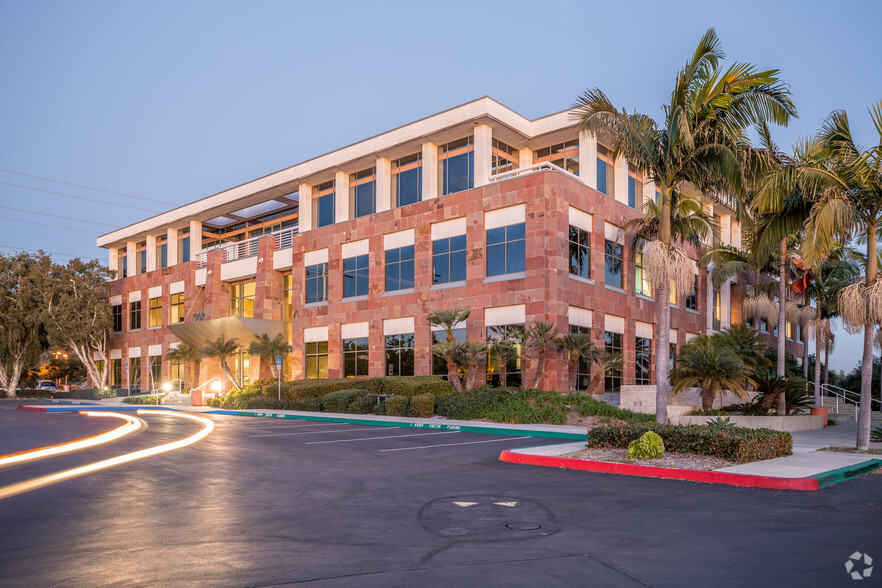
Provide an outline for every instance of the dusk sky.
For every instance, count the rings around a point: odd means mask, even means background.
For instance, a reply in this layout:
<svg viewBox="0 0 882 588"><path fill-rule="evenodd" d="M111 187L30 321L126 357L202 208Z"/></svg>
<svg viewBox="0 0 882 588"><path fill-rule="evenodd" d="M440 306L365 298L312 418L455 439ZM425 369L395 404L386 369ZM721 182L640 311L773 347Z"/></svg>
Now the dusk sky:
<svg viewBox="0 0 882 588"><path fill-rule="evenodd" d="M708 26L717 28L728 62L744 60L764 69L778 68L793 92L800 118L773 133L782 148L815 131L831 110L846 109L859 143L875 141L867 108L882 96L881 37L882 4L876 0L841 2L589 2L567 1L521 2L241 2L0 1L0 252L43 249L64 262L74 255L107 261L107 251L95 247L96 236L487 94L531 119L565 109L587 88L600 87L618 106L659 117L676 75ZM860 341L840 329L831 368L849 370L859 358Z"/></svg>

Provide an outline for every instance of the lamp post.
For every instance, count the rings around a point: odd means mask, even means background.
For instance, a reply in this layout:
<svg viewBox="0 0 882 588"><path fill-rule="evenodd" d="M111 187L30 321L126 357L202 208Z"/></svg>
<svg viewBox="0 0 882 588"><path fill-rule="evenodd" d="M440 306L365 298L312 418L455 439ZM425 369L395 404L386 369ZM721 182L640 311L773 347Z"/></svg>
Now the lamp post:
<svg viewBox="0 0 882 588"><path fill-rule="evenodd" d="M173 378L173 379L164 384L164 385L160 388L167 393L171 391L172 387L172 382L177 381L181 382L181 386L183 384L182 380L179 378ZM158 394L157 395L157 405L159 405L159 401Z"/></svg>

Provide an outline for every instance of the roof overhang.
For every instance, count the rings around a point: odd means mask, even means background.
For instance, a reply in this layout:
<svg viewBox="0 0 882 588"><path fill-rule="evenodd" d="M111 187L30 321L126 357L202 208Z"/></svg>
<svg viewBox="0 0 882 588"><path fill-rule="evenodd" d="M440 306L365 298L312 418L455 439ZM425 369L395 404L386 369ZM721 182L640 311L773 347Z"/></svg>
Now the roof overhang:
<svg viewBox="0 0 882 588"><path fill-rule="evenodd" d="M228 339L236 339L240 346L247 347L251 342L259 340L265 334L272 339L280 334L284 336L284 323L279 321L242 317L228 317L223 318L183 323L169 324L168 328L176 336L184 342L197 348L204 347L207 343L216 339L222 334Z"/></svg>

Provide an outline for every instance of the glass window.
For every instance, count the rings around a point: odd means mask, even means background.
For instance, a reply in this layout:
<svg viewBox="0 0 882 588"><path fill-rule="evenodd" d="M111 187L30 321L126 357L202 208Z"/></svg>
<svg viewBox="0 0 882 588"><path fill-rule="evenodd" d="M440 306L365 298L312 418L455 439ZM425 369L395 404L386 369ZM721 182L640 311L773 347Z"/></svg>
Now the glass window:
<svg viewBox="0 0 882 588"><path fill-rule="evenodd" d="M686 309L697 310L697 301L698 281L698 277L696 274L694 277L694 286L691 292L687 296L685 302Z"/></svg>
<svg viewBox="0 0 882 588"><path fill-rule="evenodd" d="M184 295L183 293L171 294L170 301L171 306L170 313L170 324L184 322L185 316Z"/></svg>
<svg viewBox="0 0 882 588"><path fill-rule="evenodd" d="M185 377L185 366L183 362L170 362L169 367L169 383L171 384L172 390L180 392L182 388Z"/></svg>
<svg viewBox="0 0 882 588"><path fill-rule="evenodd" d="M459 235L454 237L438 239L433 242L433 283L436 284L465 281L466 277L466 235Z"/></svg>
<svg viewBox="0 0 882 588"><path fill-rule="evenodd" d="M137 273L145 273L147 270L147 259L146 244L140 249L139 258L139 265Z"/></svg>
<svg viewBox="0 0 882 588"><path fill-rule="evenodd" d="M487 327L486 332L487 344L491 345L495 342L505 341L511 344L515 351L506 363L506 383L510 386L519 386L521 382L521 358L524 352L521 344L524 340L525 324L512 324ZM499 361L493 352L488 354L487 369L487 378L490 383L498 385L500 380L498 370Z"/></svg>
<svg viewBox="0 0 882 588"><path fill-rule="evenodd" d="M343 339L343 355L344 377L362 377L368 375L369 363L369 341L367 337L361 338Z"/></svg>
<svg viewBox="0 0 882 588"><path fill-rule="evenodd" d="M441 376L446 379L448 372L446 360L439 356L433 353L433 375ZM466 328L460 328L458 329L453 329L452 333L454 341L458 343L464 343L466 339ZM432 330L432 344L447 341L447 336L446 331L436 331ZM465 374L465 366L460 365L460 370L461 374Z"/></svg>
<svg viewBox="0 0 882 588"><path fill-rule="evenodd" d="M324 263L306 266L306 304L328 301L328 262Z"/></svg>
<svg viewBox="0 0 882 588"><path fill-rule="evenodd" d="M564 143L557 144L552 146L534 151L533 163L540 163L548 161L575 175L579 175L579 149L578 140L572 140Z"/></svg>
<svg viewBox="0 0 882 588"><path fill-rule="evenodd" d="M113 330L116 334L122 332L122 305L112 305Z"/></svg>
<svg viewBox="0 0 882 588"><path fill-rule="evenodd" d="M643 258L642 253L635 253L635 292L648 297L652 297L652 288L648 278L647 272L643 269Z"/></svg>
<svg viewBox="0 0 882 588"><path fill-rule="evenodd" d="M637 208L637 192L638 180L633 176L629 175L628 180L628 205L633 208Z"/></svg>
<svg viewBox="0 0 882 588"><path fill-rule="evenodd" d="M580 357L577 368L576 389L579 390L587 390L589 386L590 380L591 365L586 358ZM591 335L591 329L587 327L574 325L569 325L569 333L583 333Z"/></svg>
<svg viewBox="0 0 882 588"><path fill-rule="evenodd" d="M375 212L375 197L376 177L375 168L371 168L350 175L350 209L352 218L357 218L369 215Z"/></svg>
<svg viewBox="0 0 882 588"><path fill-rule="evenodd" d="M569 228L569 273L575 275L585 278L590 278L590 233L584 230L571 225Z"/></svg>
<svg viewBox="0 0 882 588"><path fill-rule="evenodd" d="M401 207L421 201L422 185L422 154L419 153L392 161L391 171L392 191L394 197L394 207Z"/></svg>
<svg viewBox="0 0 882 588"><path fill-rule="evenodd" d="M181 263L185 263L190 261L190 239L189 235L180 239L179 254L181 259Z"/></svg>
<svg viewBox="0 0 882 588"><path fill-rule="evenodd" d="M385 336L386 374L388 376L414 376L414 335L412 334L389 335Z"/></svg>
<svg viewBox="0 0 882 588"><path fill-rule="evenodd" d="M335 220L335 205L334 201L335 195L335 183L333 180L313 187L313 226L317 228L329 225L334 224Z"/></svg>
<svg viewBox="0 0 882 588"><path fill-rule="evenodd" d="M487 276L503 275L525 271L525 223L521 223L487 230Z"/></svg>
<svg viewBox="0 0 882 588"><path fill-rule="evenodd" d="M122 359L110 359L110 368L111 366L110 375L110 385L113 387L118 387L122 386Z"/></svg>
<svg viewBox="0 0 882 588"><path fill-rule="evenodd" d="M328 377L328 342L318 342L306 343L306 379L323 379Z"/></svg>
<svg viewBox="0 0 882 588"><path fill-rule="evenodd" d="M369 287L369 256L367 254L348 258L343 260L343 298L368 295Z"/></svg>
<svg viewBox="0 0 882 588"><path fill-rule="evenodd" d="M161 373L162 369L161 356L149 356L148 361L149 372L151 380L149 383L151 390L159 389L162 385L162 377Z"/></svg>
<svg viewBox="0 0 882 588"><path fill-rule="evenodd" d="M785 335L787 339L793 339L793 325L790 321L786 321L785 324Z"/></svg>
<svg viewBox="0 0 882 588"><path fill-rule="evenodd" d="M768 332L768 326L767 319L763 317L760 320L760 330L763 332Z"/></svg>
<svg viewBox="0 0 882 588"><path fill-rule="evenodd" d="M168 267L168 246L167 241L163 241L159 246L160 267L164 268Z"/></svg>
<svg viewBox="0 0 882 588"><path fill-rule="evenodd" d="M230 300L230 316L237 316L253 318L254 314L255 281L249 281L247 282L241 282L232 284L230 290L231 297Z"/></svg>
<svg viewBox="0 0 882 588"><path fill-rule="evenodd" d="M519 158L519 154L518 150L496 139L493 138L491 152L491 175L504 173L518 168Z"/></svg>
<svg viewBox="0 0 882 588"><path fill-rule="evenodd" d="M720 291L715 288L713 292L713 329L719 331L721 326L721 300Z"/></svg>
<svg viewBox="0 0 882 588"><path fill-rule="evenodd" d="M141 357L128 358L128 382L129 388L133 391L140 391L141 373Z"/></svg>
<svg viewBox="0 0 882 588"><path fill-rule="evenodd" d="M605 284L611 286L622 288L623 245L607 240L605 240Z"/></svg>
<svg viewBox="0 0 882 588"><path fill-rule="evenodd" d="M148 326L151 328L160 327L162 324L162 315L161 298L151 298L149 301L149 314L148 318L149 322Z"/></svg>
<svg viewBox="0 0 882 588"><path fill-rule="evenodd" d="M137 330L141 328L141 301L135 302L130 302L130 324L129 326L130 330Z"/></svg>
<svg viewBox="0 0 882 588"><path fill-rule="evenodd" d="M440 146L439 153L441 180L441 196L469 189L474 187L474 152L473 137L469 137Z"/></svg>
<svg viewBox="0 0 882 588"><path fill-rule="evenodd" d="M635 383L638 385L647 385L651 384L651 338L636 337L635 348L636 352L635 359Z"/></svg>
<svg viewBox="0 0 882 588"><path fill-rule="evenodd" d="M622 368L608 370L605 376L605 392L616 392L620 391L622 380ZM622 352L622 334L609 332L604 332L605 343L605 347L609 352L621 356Z"/></svg>
<svg viewBox="0 0 882 588"><path fill-rule="evenodd" d="M414 288L414 245L394 249L385 250L385 292Z"/></svg>
<svg viewBox="0 0 882 588"><path fill-rule="evenodd" d="M675 367L677 351L676 342L669 342L669 356L668 363L669 371L674 369Z"/></svg>
<svg viewBox="0 0 882 588"><path fill-rule="evenodd" d="M118 274L120 278L126 278L128 272L127 261L127 257L124 253L120 253L118 259Z"/></svg>
<svg viewBox="0 0 882 588"><path fill-rule="evenodd" d="M603 146L598 143L597 148L598 153L597 162L597 190L602 193L611 196L615 195L614 176L614 168L609 157L609 151Z"/></svg>

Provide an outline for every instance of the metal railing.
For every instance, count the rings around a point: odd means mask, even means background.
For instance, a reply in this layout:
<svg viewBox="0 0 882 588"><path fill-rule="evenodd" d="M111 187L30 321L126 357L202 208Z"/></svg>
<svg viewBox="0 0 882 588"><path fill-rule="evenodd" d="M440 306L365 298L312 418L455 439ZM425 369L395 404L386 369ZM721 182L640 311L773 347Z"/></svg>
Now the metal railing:
<svg viewBox="0 0 882 588"><path fill-rule="evenodd" d="M521 175L525 175L545 171L555 171L563 174L581 183L582 181L579 177L550 162L542 162L490 176L489 181L494 182L510 179Z"/></svg>
<svg viewBox="0 0 882 588"><path fill-rule="evenodd" d="M222 254L222 262L227 262L254 256L258 255L258 243L259 239L267 235L262 235L245 240L221 244L208 248L194 255L197 269L206 268L208 252L215 249L221 250ZM292 246L294 235L298 234L298 227L296 226L279 230L268 234L274 237L274 250L278 250Z"/></svg>
<svg viewBox="0 0 882 588"><path fill-rule="evenodd" d="M828 384L821 384L821 394L822 398L832 397L834 400L834 412L839 413L840 401L844 406L853 405L855 412L855 418L857 419L860 407L860 394L843 388ZM872 411L875 405L882 411L882 402L876 398L871 398L870 406Z"/></svg>

